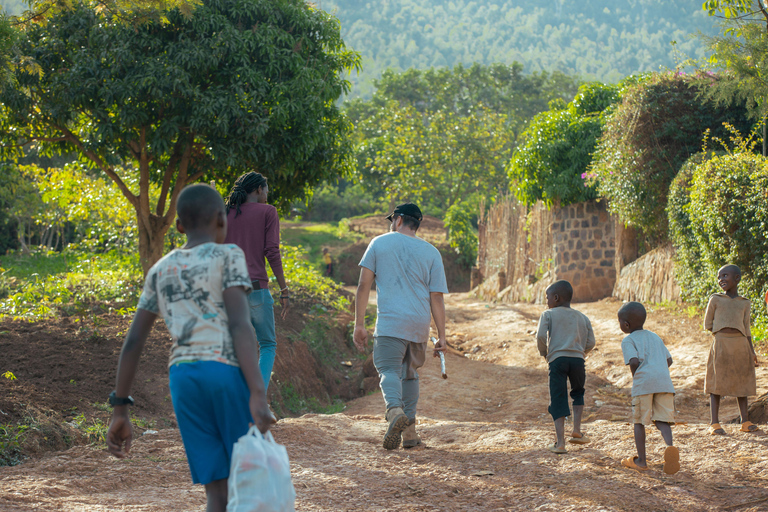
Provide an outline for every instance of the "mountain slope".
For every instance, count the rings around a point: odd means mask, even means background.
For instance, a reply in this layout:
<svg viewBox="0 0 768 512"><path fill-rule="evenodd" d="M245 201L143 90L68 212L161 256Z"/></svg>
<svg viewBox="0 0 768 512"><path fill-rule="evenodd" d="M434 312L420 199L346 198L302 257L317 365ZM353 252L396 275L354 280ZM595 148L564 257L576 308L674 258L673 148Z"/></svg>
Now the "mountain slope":
<svg viewBox="0 0 768 512"><path fill-rule="evenodd" d="M460 63L522 62L526 71L557 70L611 83L629 74L676 66L675 52L692 57L703 57L703 51L698 41L690 36L698 31L712 34L716 29L715 23L701 8L701 0L674 1L666 0L584 0L578 1L552 0L548 3L537 0L380 0L376 2L361 0L320 0L318 6L340 17L345 42L364 56L363 74L352 77L357 86L352 95L370 96L372 90L371 79L380 76L382 70L390 67L402 70L412 67L451 66ZM677 41L675 51L670 41Z"/></svg>

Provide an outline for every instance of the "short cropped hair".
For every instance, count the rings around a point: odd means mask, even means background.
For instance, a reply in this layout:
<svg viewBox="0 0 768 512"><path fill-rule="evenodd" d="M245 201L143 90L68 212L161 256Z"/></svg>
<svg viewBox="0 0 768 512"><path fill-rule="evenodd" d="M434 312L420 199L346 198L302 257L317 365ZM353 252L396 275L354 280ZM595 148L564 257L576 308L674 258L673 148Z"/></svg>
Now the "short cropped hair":
<svg viewBox="0 0 768 512"><path fill-rule="evenodd" d="M631 323L633 327L642 327L647 317L647 312L643 305L639 302L632 301L624 304L620 309L618 313L619 317L626 319Z"/></svg>
<svg viewBox="0 0 768 512"><path fill-rule="evenodd" d="M194 229L204 225L210 222L218 212L224 212L224 203L222 197L215 189L208 185L204 184L196 184L185 187L179 195L177 203L177 211L178 217L184 227L188 229Z"/></svg>
<svg viewBox="0 0 768 512"><path fill-rule="evenodd" d="M400 214L400 215L403 220L403 225L414 231L418 230L420 226L420 221L416 218L412 216L408 215L404 215Z"/></svg>
<svg viewBox="0 0 768 512"><path fill-rule="evenodd" d="M720 270L726 270L731 272L741 277L742 275L741 269L736 265L732 264L728 264L723 266Z"/></svg>
<svg viewBox="0 0 768 512"><path fill-rule="evenodd" d="M547 288L552 292L550 293L556 294L565 302L570 302L573 297L573 288L570 282L566 280L559 280L554 283Z"/></svg>

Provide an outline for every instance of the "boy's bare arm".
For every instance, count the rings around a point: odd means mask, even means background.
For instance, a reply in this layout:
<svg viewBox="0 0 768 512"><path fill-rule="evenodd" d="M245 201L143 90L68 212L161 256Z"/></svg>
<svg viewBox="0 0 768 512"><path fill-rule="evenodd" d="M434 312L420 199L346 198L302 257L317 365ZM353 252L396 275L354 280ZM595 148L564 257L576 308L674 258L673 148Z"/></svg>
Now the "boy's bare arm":
<svg viewBox="0 0 768 512"><path fill-rule="evenodd" d="M638 358L634 357L632 359L631 357L629 364L632 376L634 377L636 371L640 364L640 362Z"/></svg>
<svg viewBox="0 0 768 512"><path fill-rule="evenodd" d="M245 290L239 286L227 288L223 293L224 304L228 316L230 333L232 337L234 350L243 375L251 394L249 406L254 422L262 433L267 432L272 422L272 417L269 411L263 379L258 366L258 353L255 333L250 322L248 299Z"/></svg>
<svg viewBox="0 0 768 512"><path fill-rule="evenodd" d="M673 363L673 359L670 357L668 358L667 359L668 367L670 367Z"/></svg>
<svg viewBox="0 0 768 512"><path fill-rule="evenodd" d="M118 366L116 387L115 392L117 396L123 398L130 395L130 391L136 372L140 355L146 340L157 317L155 313L142 309L138 309L133 319L121 351ZM132 430L127 405L114 406L112 419L106 437L107 445L110 453L119 458L125 457L130 450L132 438Z"/></svg>

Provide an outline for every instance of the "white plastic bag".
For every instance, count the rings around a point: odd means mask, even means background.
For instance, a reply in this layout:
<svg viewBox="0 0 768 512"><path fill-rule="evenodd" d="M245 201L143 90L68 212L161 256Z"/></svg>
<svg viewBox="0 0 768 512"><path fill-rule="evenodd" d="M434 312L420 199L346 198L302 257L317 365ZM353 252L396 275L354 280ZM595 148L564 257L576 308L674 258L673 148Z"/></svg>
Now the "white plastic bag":
<svg viewBox="0 0 768 512"><path fill-rule="evenodd" d="M269 431L264 437L254 425L248 433L239 439L233 449L228 486L228 497L227 512L295 512L295 491L291 480L290 467L286 448L276 442Z"/></svg>

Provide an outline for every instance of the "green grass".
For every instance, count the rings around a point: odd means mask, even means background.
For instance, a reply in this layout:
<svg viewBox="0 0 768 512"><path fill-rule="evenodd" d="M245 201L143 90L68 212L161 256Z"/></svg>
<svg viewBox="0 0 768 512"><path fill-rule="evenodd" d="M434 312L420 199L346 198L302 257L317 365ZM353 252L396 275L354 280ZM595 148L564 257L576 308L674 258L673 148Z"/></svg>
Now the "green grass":
<svg viewBox="0 0 768 512"><path fill-rule="evenodd" d="M314 266L320 269L324 268L322 249L327 247L333 255L338 255L339 250L363 239L364 235L349 230L348 223L343 220L338 223L318 223L285 221L281 223L281 239L284 244L303 247L306 252L306 259Z"/></svg>
<svg viewBox="0 0 768 512"><path fill-rule="evenodd" d="M343 401L337 398L332 399L331 403L326 405L321 403L316 397L303 397L298 392L290 383L283 385L276 382L280 387L280 393L283 399L283 408L277 406L278 412L281 416L285 416L289 414L298 415L309 413L322 414L335 414L343 411L346 407Z"/></svg>

